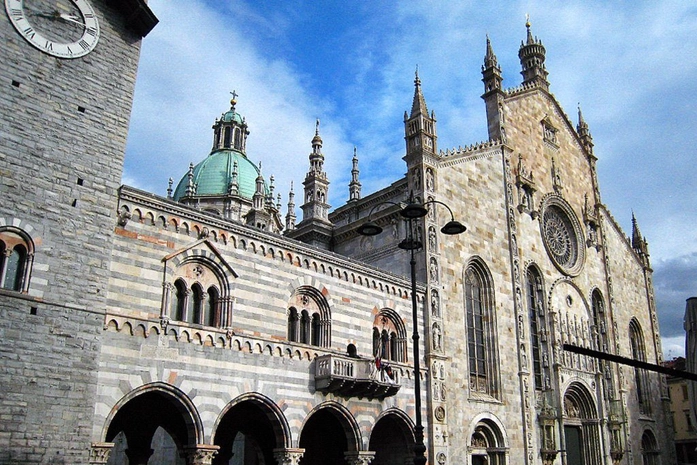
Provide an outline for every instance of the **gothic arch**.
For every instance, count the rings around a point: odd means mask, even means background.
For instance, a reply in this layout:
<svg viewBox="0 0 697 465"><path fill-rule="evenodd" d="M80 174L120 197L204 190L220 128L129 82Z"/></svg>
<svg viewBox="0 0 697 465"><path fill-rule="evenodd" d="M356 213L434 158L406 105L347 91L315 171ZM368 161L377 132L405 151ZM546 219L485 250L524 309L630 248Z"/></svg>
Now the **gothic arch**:
<svg viewBox="0 0 697 465"><path fill-rule="evenodd" d="M358 451L362 450L361 444L363 443L359 425L349 410L341 404L335 401L329 400L318 405L309 412L304 421L301 430L301 437L303 432L314 415L325 412L330 413L333 417L339 421L346 440L347 447L347 451Z"/></svg>
<svg viewBox="0 0 697 465"><path fill-rule="evenodd" d="M489 412L484 412L474 417L470 423L468 430L468 441L467 448L470 464L477 464L504 465L506 462L506 456L509 448L508 439L502 422L493 414Z"/></svg>
<svg viewBox="0 0 697 465"><path fill-rule="evenodd" d="M221 422L225 415L235 407L245 402L252 403L260 409L273 427L274 436L277 447L287 448L291 447L292 439L289 425L285 416L277 404L263 394L255 392L248 392L237 397L227 404L220 413L213 426L211 438L211 442L215 443L216 436Z"/></svg>
<svg viewBox="0 0 697 465"><path fill-rule="evenodd" d="M288 305L288 341L297 342L328 348L331 344L331 311L329 302L325 296L329 294L323 286L321 290L312 285L303 284L292 290Z"/></svg>
<svg viewBox="0 0 697 465"><path fill-rule="evenodd" d="M481 257L475 256L469 260L463 270L463 277L465 326L469 376L469 387L471 395L482 395L497 398L499 394L500 380L499 380L495 302L494 299L493 282L490 271Z"/></svg>
<svg viewBox="0 0 697 465"><path fill-rule="evenodd" d="M408 358L407 353L407 331L404 322L397 312L390 308L385 307L379 310L374 309L375 317L373 321L372 348L372 356L396 362L407 362Z"/></svg>
<svg viewBox="0 0 697 465"><path fill-rule="evenodd" d="M602 461L601 453L602 447L600 436L600 421L597 406L589 388L577 379L571 382L564 392L562 407L562 416L564 441L562 445L568 457L572 457L576 460L582 460L582 463L589 465L600 465Z"/></svg>
<svg viewBox="0 0 697 465"><path fill-rule="evenodd" d="M382 412L375 421L372 427L369 440L368 449L376 453L371 465L381 465L399 463L413 463L413 452L415 441L413 429L413 423L406 413L396 408L392 407Z"/></svg>
<svg viewBox="0 0 697 465"><path fill-rule="evenodd" d="M163 427L172 437L180 448L187 445L191 446L204 443L204 430L198 411L191 400L186 394L176 387L164 382L155 382L135 388L119 400L112 408L106 419L102 433L105 442L111 442L120 431L128 431L126 435L129 441L129 447L135 447L139 442L141 447L150 447L150 440L157 426ZM143 431L150 431L150 437L142 436Z"/></svg>

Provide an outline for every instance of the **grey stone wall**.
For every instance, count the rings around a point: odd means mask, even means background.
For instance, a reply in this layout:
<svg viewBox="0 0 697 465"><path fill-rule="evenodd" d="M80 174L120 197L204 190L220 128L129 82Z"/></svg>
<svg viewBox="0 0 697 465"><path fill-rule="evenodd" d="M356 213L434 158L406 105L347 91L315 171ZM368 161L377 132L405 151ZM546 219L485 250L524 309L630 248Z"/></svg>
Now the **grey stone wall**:
<svg viewBox="0 0 697 465"><path fill-rule="evenodd" d="M116 193L120 180L141 39L126 29L123 16L102 0L93 0L102 34L96 50L84 57L70 60L51 57L30 46L11 24L5 13L0 19L0 73L3 89L0 93L0 178L0 224L20 227L32 237L36 247L28 295L6 292L0 293L0 334L6 343L0 358L0 463L87 463L100 343L116 202Z"/></svg>

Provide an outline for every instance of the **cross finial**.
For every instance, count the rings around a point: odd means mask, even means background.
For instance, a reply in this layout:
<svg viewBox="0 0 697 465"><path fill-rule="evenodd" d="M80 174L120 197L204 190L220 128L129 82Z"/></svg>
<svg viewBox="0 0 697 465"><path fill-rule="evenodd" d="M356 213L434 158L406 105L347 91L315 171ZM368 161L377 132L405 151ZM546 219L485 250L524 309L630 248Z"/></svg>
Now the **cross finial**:
<svg viewBox="0 0 697 465"><path fill-rule="evenodd" d="M232 98L230 102L233 109L236 103L236 99L238 95L234 89L233 91L229 93L232 95Z"/></svg>

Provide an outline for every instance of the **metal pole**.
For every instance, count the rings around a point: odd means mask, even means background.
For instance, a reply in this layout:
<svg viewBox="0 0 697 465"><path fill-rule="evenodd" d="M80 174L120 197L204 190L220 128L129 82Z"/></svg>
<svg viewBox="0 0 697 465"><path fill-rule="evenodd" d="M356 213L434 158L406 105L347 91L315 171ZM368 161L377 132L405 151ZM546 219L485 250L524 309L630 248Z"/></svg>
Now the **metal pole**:
<svg viewBox="0 0 697 465"><path fill-rule="evenodd" d="M425 465L427 461L425 455L426 448L424 444L424 438L421 414L420 372L419 343L418 320L418 313L416 291L416 261L413 247L410 251L411 291L413 326L413 333L412 337L413 341L414 371L415 407L415 420L414 435L415 439L414 452L414 465ZM409 220L409 235L411 240L414 241L413 230L413 220Z"/></svg>

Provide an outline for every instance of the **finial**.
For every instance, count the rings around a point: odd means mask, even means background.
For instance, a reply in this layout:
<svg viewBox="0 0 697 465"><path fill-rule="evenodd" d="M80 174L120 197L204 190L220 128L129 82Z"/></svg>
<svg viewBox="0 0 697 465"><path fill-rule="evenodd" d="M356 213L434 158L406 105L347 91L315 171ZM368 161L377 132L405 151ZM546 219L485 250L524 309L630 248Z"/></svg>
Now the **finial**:
<svg viewBox="0 0 697 465"><path fill-rule="evenodd" d="M418 63L416 66L415 74L415 78L414 82L416 87L420 86L421 83L418 72Z"/></svg>
<svg viewBox="0 0 697 465"><path fill-rule="evenodd" d="M353 158L356 159L357 157L357 148L358 147L354 146L353 154Z"/></svg>
<svg viewBox="0 0 697 465"><path fill-rule="evenodd" d="M236 99L238 95L234 89L232 92L229 93L233 96L230 101L231 107L233 110L237 102Z"/></svg>
<svg viewBox="0 0 697 465"><path fill-rule="evenodd" d="M314 135L319 135L319 132L320 120L318 117L316 120L316 134Z"/></svg>
<svg viewBox="0 0 697 465"><path fill-rule="evenodd" d="M290 188L290 193L293 193L294 191L294 183L291 179Z"/></svg>
<svg viewBox="0 0 697 465"><path fill-rule="evenodd" d="M526 24L525 24L528 29L531 27L530 20L530 16L527 12L526 14Z"/></svg>

